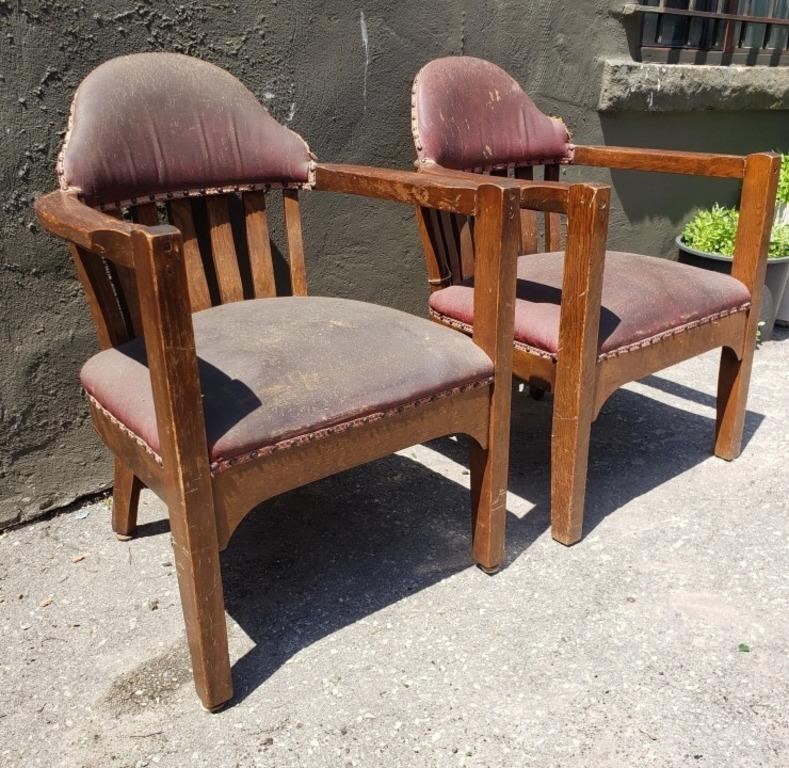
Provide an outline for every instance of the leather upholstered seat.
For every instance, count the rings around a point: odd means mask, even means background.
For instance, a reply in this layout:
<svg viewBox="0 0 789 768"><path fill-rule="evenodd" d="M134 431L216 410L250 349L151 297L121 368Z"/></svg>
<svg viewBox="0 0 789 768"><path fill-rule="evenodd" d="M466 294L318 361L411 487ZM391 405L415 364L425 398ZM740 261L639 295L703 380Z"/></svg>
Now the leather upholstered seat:
<svg viewBox="0 0 789 768"><path fill-rule="evenodd" d="M750 293L742 282L727 275L705 271L664 259L628 253L610 251L606 252L598 340L599 358L621 354L660 341L666 337L747 309L750 303ZM515 344L555 358L558 350L563 271L563 253L554 252L521 256L518 261L518 283L515 313ZM473 321L473 291L468 280L466 285L450 286L432 293L428 299L432 317L470 332Z"/></svg>
<svg viewBox="0 0 789 768"><path fill-rule="evenodd" d="M389 308L343 299L319 297L282 297L224 304L195 314L193 320L209 455L213 471L316 437L321 437L466 388L491 382L494 366L482 350L447 327ZM83 367L80 380L89 396L157 455L161 453L151 385L142 338L96 353Z"/></svg>

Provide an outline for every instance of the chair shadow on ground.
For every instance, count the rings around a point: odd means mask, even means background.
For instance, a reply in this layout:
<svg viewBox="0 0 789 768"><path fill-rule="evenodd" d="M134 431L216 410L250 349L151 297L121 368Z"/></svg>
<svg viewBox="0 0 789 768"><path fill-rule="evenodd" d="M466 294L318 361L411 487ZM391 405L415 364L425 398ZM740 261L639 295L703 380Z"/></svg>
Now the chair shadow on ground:
<svg viewBox="0 0 789 768"><path fill-rule="evenodd" d="M345 627L471 566L469 496L466 488L404 455L394 455L272 499L245 518L222 557L226 609L255 645L233 665L235 704L241 701L301 650ZM604 518L628 502L681 474L710 457L715 418L692 413L627 390L619 390L606 404L592 431L584 532L587 536ZM506 567L549 529L549 455L551 400L534 401L525 393L514 394L510 490L535 506L525 516L508 515ZM429 442L429 447L467 467L466 440L445 438ZM709 406L709 396L653 375L642 382ZM764 416L748 411L745 432L746 441L755 433ZM565 551L556 543L557 557Z"/></svg>

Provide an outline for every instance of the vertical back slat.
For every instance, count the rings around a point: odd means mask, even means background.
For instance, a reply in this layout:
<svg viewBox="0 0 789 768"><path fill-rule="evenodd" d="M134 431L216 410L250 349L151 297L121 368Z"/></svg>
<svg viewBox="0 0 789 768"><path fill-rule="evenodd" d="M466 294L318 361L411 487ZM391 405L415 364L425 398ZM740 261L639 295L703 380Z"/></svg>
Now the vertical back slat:
<svg viewBox="0 0 789 768"><path fill-rule="evenodd" d="M149 203L141 204L131 209L132 215L135 221L146 226L156 226L160 223L158 210L155 203L151 202Z"/></svg>
<svg viewBox="0 0 789 768"><path fill-rule="evenodd" d="M449 268L452 275L452 283L455 284L461 282L464 276L462 267L460 250L459 235L459 231L456 227L456 217L451 213L444 211L436 212L438 225L440 226L441 234L445 247Z"/></svg>
<svg viewBox="0 0 789 768"><path fill-rule="evenodd" d="M474 276L475 266L474 241L474 218L466 216L464 217L457 216L456 221L459 226L459 233L458 237L462 275L462 280L468 280Z"/></svg>
<svg viewBox="0 0 789 768"><path fill-rule="evenodd" d="M209 224L212 255L221 302L225 303L243 300L243 288L234 241L227 195L206 197L206 206Z"/></svg>
<svg viewBox="0 0 789 768"><path fill-rule="evenodd" d="M116 346L130 339L132 335L129 331L125 317L105 262L102 258L71 243L70 248L71 256L78 276L85 291L87 301L96 329L99 343L102 349Z"/></svg>
<svg viewBox="0 0 789 768"><path fill-rule="evenodd" d="M276 296L276 288L265 199L265 192L248 192L243 195L244 202L246 234L254 294L256 298L272 297Z"/></svg>
<svg viewBox="0 0 789 768"><path fill-rule="evenodd" d="M181 231L183 242L183 251L188 281L188 286L191 308L193 312L209 308L212 304L201 253L195 227L192 205L192 201L188 199L172 200L168 205L169 216L174 226Z"/></svg>
<svg viewBox="0 0 789 768"><path fill-rule="evenodd" d="M545 226L545 251L557 251L561 249L561 222L559 213L548 212L544 214ZM544 169L544 179L547 181L558 181L560 177L560 169L558 165L546 165Z"/></svg>
<svg viewBox="0 0 789 768"><path fill-rule="evenodd" d="M292 295L297 296L307 296L307 282L301 224L301 216L297 190L285 189L283 193L283 200L290 269Z"/></svg>
<svg viewBox="0 0 789 768"><path fill-rule="evenodd" d="M537 217L536 212L531 210L521 208L520 212L521 222L521 254L533 254L537 252L538 248L538 240ZM532 166L520 167L515 169L515 177L519 179L529 180L533 180L534 175Z"/></svg>
<svg viewBox="0 0 789 768"><path fill-rule="evenodd" d="M116 289L122 310L127 314L128 323L131 325L130 336L142 336L143 328L136 276L133 269L112 263L108 263L108 269L116 285ZM153 225L158 224L158 216L154 221L143 215L141 219L137 211L133 209L133 219L139 223L146 225ZM121 211L112 211L108 214L117 218L122 218ZM155 204L148 204L139 208L150 206L156 215Z"/></svg>
<svg viewBox="0 0 789 768"><path fill-rule="evenodd" d="M428 274L428 280L431 292L438 290L450 284L451 280L440 235L436 237L436 229L433 223L433 209L417 206L416 211L417 222Z"/></svg>

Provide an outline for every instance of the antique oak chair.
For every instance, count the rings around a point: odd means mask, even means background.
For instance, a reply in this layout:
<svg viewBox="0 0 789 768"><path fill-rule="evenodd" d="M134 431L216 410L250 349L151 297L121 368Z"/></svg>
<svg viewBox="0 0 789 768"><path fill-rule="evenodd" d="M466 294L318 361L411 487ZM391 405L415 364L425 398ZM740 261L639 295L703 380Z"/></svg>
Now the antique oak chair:
<svg viewBox="0 0 789 768"><path fill-rule="evenodd" d="M562 252L559 214L546 214L541 249L535 213L522 210L512 373L538 391L554 391L551 457L551 525L553 537L568 546L581 539L590 429L604 402L621 385L714 348L721 347L714 454L730 461L739 455L779 167L779 156L765 152L744 157L673 151L574 145L562 120L543 115L514 79L492 63L469 57L447 57L427 63L415 77L412 95L412 127L420 171L468 178L471 172L516 177L526 190L533 184L533 166L544 166L544 179L557 180L562 163L738 179L742 180L739 225L731 277L648 256L606 250L607 214L589 188L570 194L567 248ZM430 314L435 320L470 334L483 320L474 310L474 226L466 217L422 208L416 210L430 278Z"/></svg>
<svg viewBox="0 0 789 768"><path fill-rule="evenodd" d="M70 242L71 256L86 293L102 350L86 363L80 374L96 429L115 456L113 528L121 538L134 535L139 489L147 486L164 500L168 509L181 598L197 691L205 708L214 709L233 697L219 556L245 514L265 499L416 443L453 432L470 435L474 559L484 570L495 571L503 557L516 256L519 242L519 192L515 183L479 177L459 180L361 167L317 164L301 137L276 122L243 84L216 66L178 54L148 53L112 59L89 74L76 91L67 135L58 165L62 189L40 197L35 206L44 228ZM299 207L300 189L316 189L365 195L476 218L477 260L475 300L481 323L472 340L427 320L384 307L336 298L308 297ZM274 190L282 190L292 296L276 297L266 205Z"/></svg>

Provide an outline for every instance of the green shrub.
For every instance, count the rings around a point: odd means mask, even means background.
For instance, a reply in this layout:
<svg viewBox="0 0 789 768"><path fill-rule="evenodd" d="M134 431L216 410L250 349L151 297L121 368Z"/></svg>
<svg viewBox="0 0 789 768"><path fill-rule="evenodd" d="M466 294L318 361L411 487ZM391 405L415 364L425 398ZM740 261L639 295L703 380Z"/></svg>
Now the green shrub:
<svg viewBox="0 0 789 768"><path fill-rule="evenodd" d="M727 208L716 204L711 209L699 211L686 225L682 234L682 242L696 250L728 256L733 256L738 217L738 211L734 208ZM789 257L789 224L774 224L772 231L768 254L768 258L778 258ZM787 171L787 182L789 185L789 171Z"/></svg>
<svg viewBox="0 0 789 768"><path fill-rule="evenodd" d="M783 154L781 162L781 168L779 177L777 197L777 201L785 204L789 204L789 154Z"/></svg>

